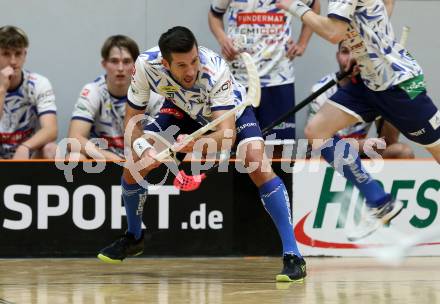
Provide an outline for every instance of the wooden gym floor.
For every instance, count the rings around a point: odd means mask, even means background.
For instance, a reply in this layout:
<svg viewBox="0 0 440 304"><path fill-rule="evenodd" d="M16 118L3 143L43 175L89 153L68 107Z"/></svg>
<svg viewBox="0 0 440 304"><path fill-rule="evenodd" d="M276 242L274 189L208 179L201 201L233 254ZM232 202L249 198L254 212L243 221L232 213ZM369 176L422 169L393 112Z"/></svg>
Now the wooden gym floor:
<svg viewBox="0 0 440 304"><path fill-rule="evenodd" d="M77 304L102 303L158 303L163 304L186 303L238 303L242 304L289 303L375 303L440 303L440 257L416 257L408 258L402 267L384 267L371 258L307 258L308 275L304 283L275 283L274 277L281 267L281 260L277 258L256 257L258 258L148 258L130 259L120 265L105 264L96 259L0 259L0 304L43 303L73 303Z"/></svg>

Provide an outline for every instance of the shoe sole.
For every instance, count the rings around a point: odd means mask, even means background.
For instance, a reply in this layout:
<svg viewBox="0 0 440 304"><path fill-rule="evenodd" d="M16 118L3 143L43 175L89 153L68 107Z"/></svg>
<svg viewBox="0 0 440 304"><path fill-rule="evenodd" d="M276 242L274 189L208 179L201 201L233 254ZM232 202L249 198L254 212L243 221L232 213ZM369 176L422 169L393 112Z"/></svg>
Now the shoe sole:
<svg viewBox="0 0 440 304"><path fill-rule="evenodd" d="M123 260L113 259L109 258L109 257L104 255L100 253L97 256L97 258L106 263L113 264L120 264L124 261ZM138 256L142 254L144 252L142 251L131 256Z"/></svg>
<svg viewBox="0 0 440 304"><path fill-rule="evenodd" d="M382 218L378 221L378 225L372 229L367 233L361 236L347 236L348 241L357 241L361 239L369 236L372 234L381 227L390 223L394 218L398 216L403 209L403 203L400 201L396 201L393 210L387 214Z"/></svg>
<svg viewBox="0 0 440 304"><path fill-rule="evenodd" d="M289 276L281 274L277 274L279 275L276 275L276 281L279 282L296 282L300 283L304 282L304 278L297 279L295 280L290 278Z"/></svg>

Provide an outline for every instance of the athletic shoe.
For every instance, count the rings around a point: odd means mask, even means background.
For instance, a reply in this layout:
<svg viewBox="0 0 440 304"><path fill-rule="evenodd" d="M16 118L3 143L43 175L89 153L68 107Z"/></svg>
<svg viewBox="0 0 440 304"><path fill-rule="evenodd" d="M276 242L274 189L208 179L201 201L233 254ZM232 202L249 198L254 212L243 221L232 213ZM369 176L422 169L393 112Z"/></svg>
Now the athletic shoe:
<svg viewBox="0 0 440 304"><path fill-rule="evenodd" d="M297 256L293 254L285 254L283 257L283 268L280 274L276 275L276 282L302 282L306 276L306 263L304 259Z"/></svg>
<svg viewBox="0 0 440 304"><path fill-rule="evenodd" d="M108 263L116 264L120 263L128 256L137 256L143 253L144 247L144 235L143 231L140 240L136 240L133 234L127 232L117 240L108 246L102 249L99 253L97 257L101 260Z"/></svg>
<svg viewBox="0 0 440 304"><path fill-rule="evenodd" d="M379 207L375 208L368 208L367 212L363 215L359 224L354 230L347 235L347 239L350 241L356 241L366 237L370 235L382 226L386 225L402 211L403 207L403 203L400 201L391 200Z"/></svg>

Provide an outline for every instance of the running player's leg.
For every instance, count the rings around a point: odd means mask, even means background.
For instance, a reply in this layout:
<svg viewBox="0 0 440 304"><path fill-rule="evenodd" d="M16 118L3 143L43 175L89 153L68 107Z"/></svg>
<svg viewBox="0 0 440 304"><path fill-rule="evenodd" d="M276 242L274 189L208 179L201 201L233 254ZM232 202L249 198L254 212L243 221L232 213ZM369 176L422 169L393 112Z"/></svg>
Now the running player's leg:
<svg viewBox="0 0 440 304"><path fill-rule="evenodd" d="M424 89L416 92L407 92L402 88L415 87L421 88L420 80L416 77L407 81L392 89L381 92L377 92L379 102L377 106L381 111L383 116L388 120L404 135L409 139L426 148L440 164L440 112Z"/></svg>
<svg viewBox="0 0 440 304"><path fill-rule="evenodd" d="M333 138L320 147L320 151L325 160L334 167L341 174L356 186L365 197L367 205L374 214L381 221L371 221L360 226L350 237L352 240L364 237L368 235L378 228L382 222L388 222L399 213L403 206L400 202L394 203L390 194L386 193L380 184L372 178L368 172L363 168L357 149L353 148L350 143L333 134L338 130L346 127L360 120L367 121L372 121L378 114L371 104L375 98L363 84L361 81L357 83L351 83L344 87L339 89L331 98L331 102L327 103L312 120L306 128L305 133L307 138L312 141L314 139L324 139L333 136ZM322 144L320 140L315 140L315 149L317 144Z"/></svg>
<svg viewBox="0 0 440 304"><path fill-rule="evenodd" d="M122 198L126 212L128 228L126 234L110 245L101 250L98 256L101 260L111 263L119 263L128 256L137 255L143 253L144 243L142 229L143 208L147 198L147 193L148 189L139 184L133 174L135 173L145 178L155 167L147 167L140 170L140 172L130 172L136 169L128 164L124 168L121 180ZM169 102L165 102L162 107L155 121L145 126L145 133L155 136L158 140L171 141L168 135L172 138L173 136L178 134L177 130L170 130L174 126L178 127L186 117L182 111ZM140 158L132 152L132 159L137 162ZM157 147L156 143L152 146Z"/></svg>
<svg viewBox="0 0 440 304"><path fill-rule="evenodd" d="M337 131L351 125L359 121L365 120L370 121L374 119L377 115L376 111L371 108L366 102L358 100L362 97L365 101L368 97L366 87L361 83L351 83L342 89L340 88L331 98L331 102L326 103L310 121L305 130L305 135L311 142L314 149L320 148L321 154L328 163L335 167L335 169L351 182L358 187L361 192L365 197L369 207L376 207L385 203L390 200L390 195L385 192L378 182L374 181L362 165L357 149L351 146L349 142L341 141L340 137L334 135ZM343 165L342 159L349 159L353 160L353 165ZM326 139L333 138L324 144L321 139Z"/></svg>
<svg viewBox="0 0 440 304"><path fill-rule="evenodd" d="M439 164L440 164L440 143L433 146L426 147L426 150L429 151Z"/></svg>
<svg viewBox="0 0 440 304"><path fill-rule="evenodd" d="M415 156L413 151L411 147L404 143L399 142L389 145L388 144L386 148L381 154L381 156L385 159L413 159Z"/></svg>
<svg viewBox="0 0 440 304"><path fill-rule="evenodd" d="M265 208L270 215L277 229L281 239L283 247L284 267L282 273L276 277L278 281L290 281L303 279L306 275L305 262L300 253L297 246L294 234L288 193L283 182L272 170L269 160L264 152L264 143L261 135L261 131L256 122L255 116L250 108L247 108L240 118L237 121L237 148L239 157L244 160L244 165L248 170L250 177L254 183L259 189L261 199Z"/></svg>

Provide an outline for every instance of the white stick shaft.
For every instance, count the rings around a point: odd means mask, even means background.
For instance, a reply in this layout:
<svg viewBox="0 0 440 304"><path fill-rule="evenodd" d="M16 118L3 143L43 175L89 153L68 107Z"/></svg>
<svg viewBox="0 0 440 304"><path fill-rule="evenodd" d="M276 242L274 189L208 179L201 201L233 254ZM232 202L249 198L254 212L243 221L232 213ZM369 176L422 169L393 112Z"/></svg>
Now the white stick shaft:
<svg viewBox="0 0 440 304"><path fill-rule="evenodd" d="M224 113L220 116L215 119L211 122L194 132L189 135L181 142L180 146L184 146L188 144L192 141L198 138L207 132L212 130L222 122L246 107L251 105L258 106L260 101L261 93L261 89L259 77L255 66L250 55L247 53L241 53L241 57L245 64L247 70L249 81L248 90L245 101L239 105L228 111ZM173 147L169 147L156 155L155 160L162 161L168 157L173 154Z"/></svg>
<svg viewBox="0 0 440 304"><path fill-rule="evenodd" d="M243 103L226 112L208 124L202 127L196 131L190 134L182 141L180 145L184 146L188 144L193 140L198 138L207 132L214 129L218 125L225 120L235 114L240 110L249 105L248 104ZM174 147L169 147L155 156L156 160L161 161L169 157L172 153Z"/></svg>

